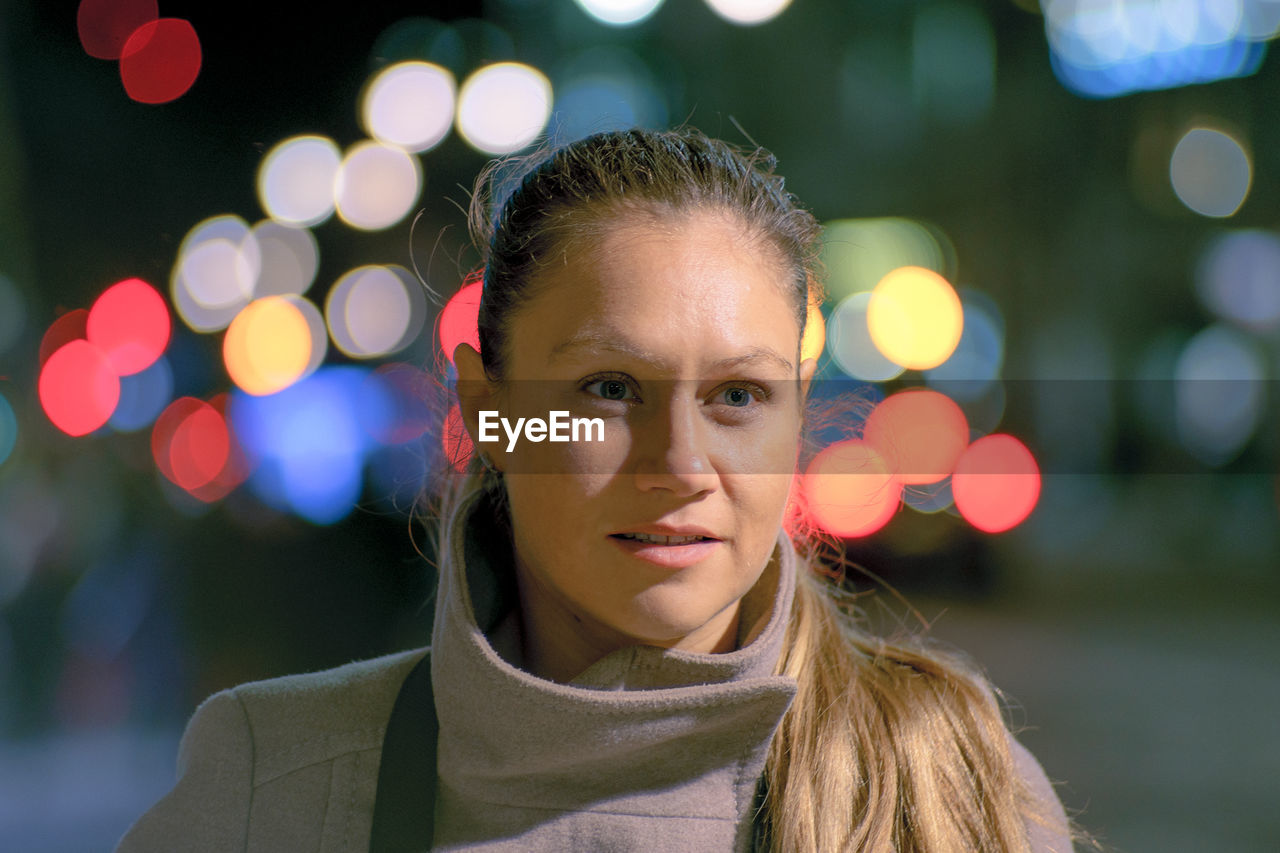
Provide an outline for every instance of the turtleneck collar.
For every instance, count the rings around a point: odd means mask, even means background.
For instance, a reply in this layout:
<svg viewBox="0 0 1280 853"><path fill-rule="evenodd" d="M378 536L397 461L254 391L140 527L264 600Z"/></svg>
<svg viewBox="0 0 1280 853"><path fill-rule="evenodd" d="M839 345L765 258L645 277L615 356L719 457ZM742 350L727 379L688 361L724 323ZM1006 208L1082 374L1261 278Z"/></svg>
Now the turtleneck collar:
<svg viewBox="0 0 1280 853"><path fill-rule="evenodd" d="M797 557L783 533L763 574L742 600L737 650L713 655L639 645L619 649L598 660L567 685L541 679L521 669L509 615L516 606L509 535L489 524L482 506L443 562L434 628L431 665L439 720L437 830L438 849L537 850L579 849L585 838L594 850L747 850L750 844L752 807L772 735L795 694L795 679L773 674L780 656L794 592Z"/></svg>

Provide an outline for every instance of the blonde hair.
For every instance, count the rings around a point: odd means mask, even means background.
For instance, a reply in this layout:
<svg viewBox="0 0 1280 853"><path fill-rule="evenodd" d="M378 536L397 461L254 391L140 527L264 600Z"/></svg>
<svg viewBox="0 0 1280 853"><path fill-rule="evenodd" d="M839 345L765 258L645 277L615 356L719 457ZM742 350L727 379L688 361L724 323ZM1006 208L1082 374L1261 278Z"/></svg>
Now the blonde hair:
<svg viewBox="0 0 1280 853"><path fill-rule="evenodd" d="M1061 825L1053 804L1038 799L1017 771L995 687L963 658L916 634L885 640L864 629L819 556L821 540L788 524L802 559L778 673L795 678L799 689L773 740L765 770L760 846L776 853L823 851L1029 851L1028 824L1036 824L1093 842L1082 830ZM686 128L662 132L635 129L598 134L553 151L491 164L479 178L470 213L473 237L482 254L484 283L479 322L482 360L491 377L501 378L505 362L503 345L512 315L531 295L529 288L539 268L572 237L596 234L619 214L728 208L788 262L797 317L803 330L808 301L817 285L819 224L784 187L773 157L761 149L745 152ZM502 478L471 456L460 476L449 477L436 505L437 555L448 561L478 506L487 499L504 515Z"/></svg>

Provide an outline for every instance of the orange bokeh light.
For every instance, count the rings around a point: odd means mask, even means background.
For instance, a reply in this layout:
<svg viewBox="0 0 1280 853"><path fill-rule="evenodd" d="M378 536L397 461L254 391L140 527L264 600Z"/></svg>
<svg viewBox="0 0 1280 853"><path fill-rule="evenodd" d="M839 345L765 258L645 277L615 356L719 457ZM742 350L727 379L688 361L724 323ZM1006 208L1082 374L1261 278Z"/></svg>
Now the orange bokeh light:
<svg viewBox="0 0 1280 853"><path fill-rule="evenodd" d="M1041 488L1041 476L1037 463L1028 448L1015 437L1005 434L992 434L973 442L959 459L952 477L952 488L956 508L967 521L983 532L996 533L1010 529L1025 520L1037 503Z"/></svg>
<svg viewBox="0 0 1280 853"><path fill-rule="evenodd" d="M310 365L313 343L310 325L300 310L288 298L273 296L253 301L238 314L227 329L223 350L224 361L229 377L246 393L261 396L280 391L302 378Z"/></svg>
<svg viewBox="0 0 1280 853"><path fill-rule="evenodd" d="M874 447L861 440L853 439L835 443L820 452L811 462L802 478L805 511L812 522L835 535L847 538L867 536L883 527L893 515L899 505L902 488L902 482L891 473L888 464Z"/></svg>
<svg viewBox="0 0 1280 853"><path fill-rule="evenodd" d="M948 476L968 444L969 428L966 417L957 404L944 394L928 389L909 389L891 395L876 406L865 422L863 438L880 452L890 470L905 484L914 485L935 483Z"/></svg>

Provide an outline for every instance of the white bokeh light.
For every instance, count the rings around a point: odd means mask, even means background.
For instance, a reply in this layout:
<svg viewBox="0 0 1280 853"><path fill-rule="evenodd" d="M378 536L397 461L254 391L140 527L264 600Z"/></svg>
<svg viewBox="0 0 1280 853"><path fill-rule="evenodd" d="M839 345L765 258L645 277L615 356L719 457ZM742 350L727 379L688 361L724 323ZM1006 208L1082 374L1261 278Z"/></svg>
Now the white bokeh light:
<svg viewBox="0 0 1280 853"><path fill-rule="evenodd" d="M257 186L259 200L265 212L274 219L298 225L315 225L329 218L334 211L333 184L341 159L338 148L332 140L319 136L297 136L279 143L265 156L259 168Z"/></svg>
<svg viewBox="0 0 1280 853"><path fill-rule="evenodd" d="M629 25L641 22L653 14L664 0L574 0L577 4L592 17L603 23L619 26Z"/></svg>
<svg viewBox="0 0 1280 853"><path fill-rule="evenodd" d="M425 316L425 298L421 288L408 272L401 267L371 265L355 268L340 278L330 292L325 304L325 314L330 336L338 349L355 358L372 358L386 355L402 349L414 340L421 330Z"/></svg>
<svg viewBox="0 0 1280 853"><path fill-rule="evenodd" d="M487 154L503 154L517 151L532 142L543 129L550 115L553 101L551 82L537 69L519 63L505 62L490 65L475 71L463 84L458 98L457 125L459 133L468 144Z"/></svg>
<svg viewBox="0 0 1280 853"><path fill-rule="evenodd" d="M256 299L268 295L300 294L307 291L313 283L319 261L318 243L309 229L292 226L273 220L263 220L253 226L251 232L259 250L260 266L253 294Z"/></svg>
<svg viewBox="0 0 1280 853"><path fill-rule="evenodd" d="M1236 139L1221 131L1200 127L1188 131L1177 144L1170 159L1170 180L1175 193L1186 206L1195 212L1208 217L1221 218L1230 216L1237 212L1247 198L1252 180L1252 168L1248 154Z"/></svg>
<svg viewBox="0 0 1280 853"><path fill-rule="evenodd" d="M422 152L433 148L443 140L452 125L455 108L456 84L452 73L439 65L418 61L395 64L383 70L370 83L363 97L361 117L366 132L376 140L414 152Z"/></svg>
<svg viewBox="0 0 1280 853"><path fill-rule="evenodd" d="M225 328L236 314L251 300L261 267L261 254L253 232L245 221L234 215L210 217L193 227L181 243L171 275L170 290L177 311L190 328L199 332L210 332Z"/></svg>
<svg viewBox="0 0 1280 853"><path fill-rule="evenodd" d="M723 18L733 23L745 25L751 25L763 23L776 17L790 5L791 0L706 0L710 8Z"/></svg>
<svg viewBox="0 0 1280 853"><path fill-rule="evenodd" d="M405 217L417 201L422 187L422 173L417 159L400 148L366 140L352 147L343 159L333 186L338 215L346 224L361 230L380 230L395 224Z"/></svg>

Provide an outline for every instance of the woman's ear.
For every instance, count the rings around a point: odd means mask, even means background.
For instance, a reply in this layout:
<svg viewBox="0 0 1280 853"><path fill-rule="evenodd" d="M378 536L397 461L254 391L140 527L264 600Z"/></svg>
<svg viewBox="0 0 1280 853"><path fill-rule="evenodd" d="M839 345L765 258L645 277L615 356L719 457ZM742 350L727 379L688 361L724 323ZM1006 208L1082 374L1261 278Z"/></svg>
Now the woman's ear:
<svg viewBox="0 0 1280 853"><path fill-rule="evenodd" d="M457 393L463 422L477 454L482 454L481 445L478 440L479 430L479 413L486 410L490 411L498 409L497 403L498 386L486 373L481 355L469 344L461 343L454 350L454 362L457 372ZM499 461L490 454L484 454L491 464L500 470Z"/></svg>
<svg viewBox="0 0 1280 853"><path fill-rule="evenodd" d="M800 399L803 403L807 398L812 379L815 373L818 361L814 358L807 358L802 361L799 366L800 394Z"/></svg>

